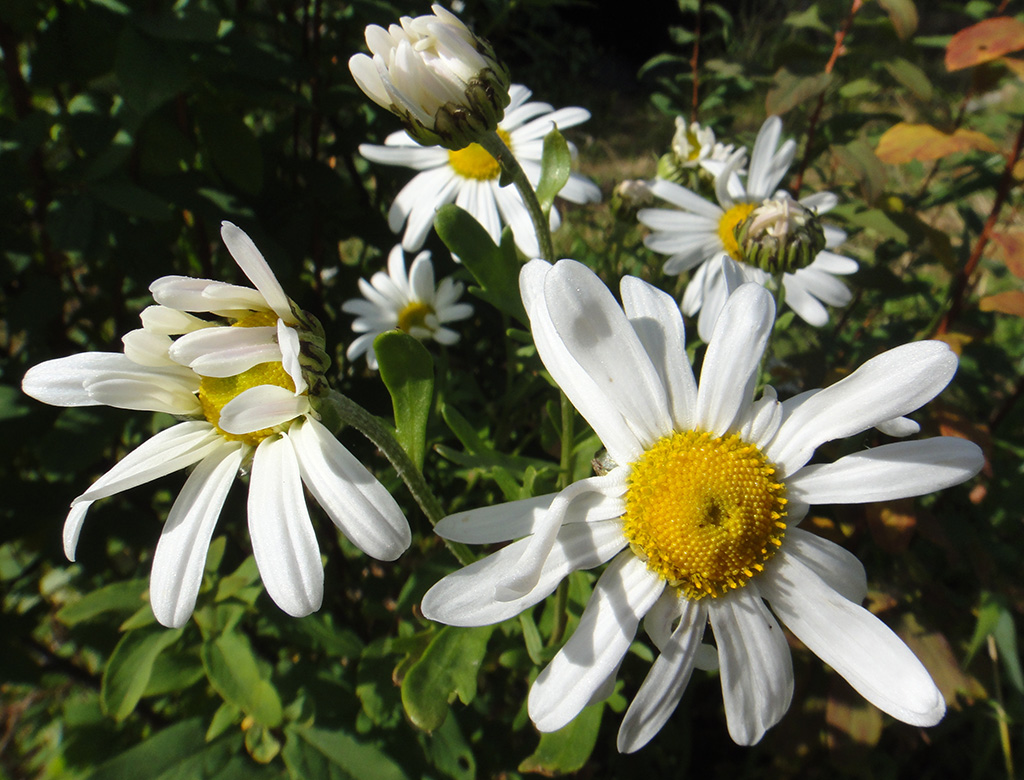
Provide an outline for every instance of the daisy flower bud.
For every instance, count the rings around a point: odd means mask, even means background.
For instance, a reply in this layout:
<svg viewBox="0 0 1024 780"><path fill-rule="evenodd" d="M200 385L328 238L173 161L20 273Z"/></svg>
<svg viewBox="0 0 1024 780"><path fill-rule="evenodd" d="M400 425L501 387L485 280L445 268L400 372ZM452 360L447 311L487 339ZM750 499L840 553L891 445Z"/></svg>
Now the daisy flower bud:
<svg viewBox="0 0 1024 780"><path fill-rule="evenodd" d="M424 146L439 145L452 150L462 149L497 127L509 102L509 71L496 57L491 46L476 36L454 15L439 5L432 5L433 15L402 18L386 30L376 24L366 27L365 38L372 55L356 54L349 61L349 68L359 87L375 102L398 116L411 136Z"/></svg>
<svg viewBox="0 0 1024 780"><path fill-rule="evenodd" d="M790 273L810 265L825 247L826 241L823 229L814 212L808 209L783 192L778 197L766 200L735 228L735 236L745 263L771 273L785 272Z"/></svg>

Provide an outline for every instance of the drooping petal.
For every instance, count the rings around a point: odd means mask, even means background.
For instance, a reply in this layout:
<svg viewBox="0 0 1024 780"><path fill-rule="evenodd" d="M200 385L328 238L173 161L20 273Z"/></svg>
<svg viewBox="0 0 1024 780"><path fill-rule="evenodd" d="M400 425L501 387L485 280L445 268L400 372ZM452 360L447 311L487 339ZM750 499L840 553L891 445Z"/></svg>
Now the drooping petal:
<svg viewBox="0 0 1024 780"><path fill-rule="evenodd" d="M797 556L802 563L808 567L845 598L859 605L867 595L867 579L863 563L852 553L838 545L803 529L790 527L786 532L784 543L779 555L786 556Z"/></svg>
<svg viewBox="0 0 1024 780"><path fill-rule="evenodd" d="M707 621L707 608L699 601L685 600L679 624L655 661L622 720L617 739L618 751L631 754L646 745L661 729L675 710L688 684Z"/></svg>
<svg viewBox="0 0 1024 780"><path fill-rule="evenodd" d="M396 501L378 480L318 421L308 417L290 428L288 434L297 455L303 482L338 528L362 551L378 560L393 561L411 544L411 532L408 523Z"/></svg>
<svg viewBox="0 0 1024 780"><path fill-rule="evenodd" d="M984 464L984 455L978 446L964 439L952 437L935 437L922 440L896 442L848 455L833 463L806 466L787 480L787 491L795 499L811 504L840 504L884 501L927 494L963 482L978 473Z"/></svg>
<svg viewBox="0 0 1024 780"><path fill-rule="evenodd" d="M814 653L843 677L868 701L901 721L918 726L934 726L945 714L945 701L925 668L908 647L880 620L865 609L841 596L796 556L782 555L780 561L759 579L763 593L786 626Z"/></svg>
<svg viewBox="0 0 1024 780"><path fill-rule="evenodd" d="M543 732L555 731L570 722L591 700L592 695L620 662L634 637L639 621L658 598L665 586L665 581L648 570L646 564L630 552L617 557L608 567L597 583L574 633L533 684L528 699L528 711L536 727Z"/></svg>
<svg viewBox="0 0 1024 780"><path fill-rule="evenodd" d="M65 554L69 561L74 562L76 558L76 549L86 514L93 501L82 501L72 505L63 527L63 547Z"/></svg>
<svg viewBox="0 0 1024 780"><path fill-rule="evenodd" d="M245 390L230 401L222 409L218 424L225 432L238 435L275 427L301 416L309 411L309 400L307 396L296 396L285 388L275 385L259 385Z"/></svg>
<svg viewBox="0 0 1024 780"><path fill-rule="evenodd" d="M781 719L791 703L794 681L790 650L780 626L761 600L757 586L751 581L746 587L732 592L726 597L712 600L709 606L710 619L719 650L723 694L729 733L735 742L742 745L756 744L767 730Z"/></svg>
<svg viewBox="0 0 1024 780"><path fill-rule="evenodd" d="M73 407L100 405L104 403L91 395L87 388L91 382L116 377L137 377L141 379L151 378L155 383L180 374L175 368L165 369L140 366L121 353L87 352L46 361L30 368L22 379L22 390L28 395L44 403L56 406Z"/></svg>
<svg viewBox="0 0 1024 780"><path fill-rule="evenodd" d="M266 311L267 303L259 291L249 288L218 281L181 276L166 276L156 280L148 287L155 301L163 306L187 312L214 312L230 310Z"/></svg>
<svg viewBox="0 0 1024 780"><path fill-rule="evenodd" d="M282 610L295 617L302 617L319 609L322 602L324 582L324 573L318 545L305 502L297 457L288 436L271 436L261 442L254 455L248 498L248 524L255 559L267 593Z"/></svg>
<svg viewBox="0 0 1024 780"><path fill-rule="evenodd" d="M281 360L283 368L290 378L295 388L294 395L298 396L308 391L308 385L303 374L300 359L301 346L298 331L294 328L286 326L284 321L279 319L277 323L277 340L281 353Z"/></svg>
<svg viewBox="0 0 1024 780"><path fill-rule="evenodd" d="M179 493L169 513L154 553L150 583L150 602L157 620L163 625L174 628L184 625L193 611L201 583L211 537L225 500L247 449L239 443L225 442L223 446L200 462Z"/></svg>
<svg viewBox="0 0 1024 780"><path fill-rule="evenodd" d="M230 253L241 269L260 293L266 302L267 306L275 312L279 318L289 323L295 323L296 319L291 310L291 306L287 296L262 254L248 235L232 223L225 221L221 223L221 236Z"/></svg>

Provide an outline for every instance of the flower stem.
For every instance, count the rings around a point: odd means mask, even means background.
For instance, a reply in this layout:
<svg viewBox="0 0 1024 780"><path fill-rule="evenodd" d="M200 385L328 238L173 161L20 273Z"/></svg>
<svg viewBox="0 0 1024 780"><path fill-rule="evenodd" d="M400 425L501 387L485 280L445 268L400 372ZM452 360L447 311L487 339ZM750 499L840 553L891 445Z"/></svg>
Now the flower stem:
<svg viewBox="0 0 1024 780"><path fill-rule="evenodd" d="M336 391L332 391L329 397L332 409L336 414L339 422L350 425L369 439L387 458L403 481L433 527L446 515L442 506L429 487L423 475L388 428L377 418L350 399ZM460 563L467 566L475 558L465 545L445 539L445 544Z"/></svg>
<svg viewBox="0 0 1024 780"><path fill-rule="evenodd" d="M509 178L521 195L534 226L543 259L554 264L555 260L549 221L541 206L534 190L522 168L508 147L495 130L481 137L478 142L499 164L503 173L503 178Z"/></svg>

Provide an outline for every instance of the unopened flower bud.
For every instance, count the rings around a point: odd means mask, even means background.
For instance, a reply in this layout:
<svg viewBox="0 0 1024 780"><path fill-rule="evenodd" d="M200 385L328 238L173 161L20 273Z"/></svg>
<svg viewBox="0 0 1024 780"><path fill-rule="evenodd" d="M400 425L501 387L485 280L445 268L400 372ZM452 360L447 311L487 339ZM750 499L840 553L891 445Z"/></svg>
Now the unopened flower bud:
<svg viewBox="0 0 1024 780"><path fill-rule="evenodd" d="M823 229L815 213L787 195L766 200L735 228L735 235L743 261L770 273L793 272L811 264L819 253L825 248L825 237Z"/></svg>

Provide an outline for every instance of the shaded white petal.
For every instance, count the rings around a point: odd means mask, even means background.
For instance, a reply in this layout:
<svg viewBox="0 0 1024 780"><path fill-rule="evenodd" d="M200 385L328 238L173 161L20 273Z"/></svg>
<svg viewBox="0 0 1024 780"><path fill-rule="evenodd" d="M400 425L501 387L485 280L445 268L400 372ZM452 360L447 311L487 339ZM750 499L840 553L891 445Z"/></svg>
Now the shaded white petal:
<svg viewBox="0 0 1024 780"><path fill-rule="evenodd" d="M196 463L223 445L223 438L215 432L211 424L204 420L179 423L156 434L129 453L107 472L93 483L88 489L72 503L97 500L145 483Z"/></svg>
<svg viewBox="0 0 1024 780"><path fill-rule="evenodd" d="M681 618L679 624L655 661L622 720L617 739L618 751L631 754L646 745L661 729L675 710L688 684L707 621L707 608L699 601L686 600L683 605Z"/></svg>
<svg viewBox="0 0 1024 780"><path fill-rule="evenodd" d="M906 417L898 417L891 420L880 422L875 427L881 432L889 436L900 438L915 434L920 431L920 425L915 421Z"/></svg>
<svg viewBox="0 0 1024 780"><path fill-rule="evenodd" d="M232 223L225 221L221 225L221 236L230 253L241 269L261 294L267 306L275 312L278 317L290 323L296 322L288 298L280 284L261 253L247 234Z"/></svg>
<svg viewBox="0 0 1024 780"><path fill-rule="evenodd" d="M249 530L255 559L263 582L269 595L282 610L295 617L301 617L319 609L323 595L324 573L318 545L305 502L297 459L288 436L271 436L260 442L254 457L247 504Z"/></svg>
<svg viewBox="0 0 1024 780"><path fill-rule="evenodd" d="M303 482L337 527L363 552L379 560L391 561L399 557L411 544L411 532L408 523L396 501L384 487L322 424L310 417L288 429L288 435L297 456Z"/></svg>
<svg viewBox="0 0 1024 780"><path fill-rule="evenodd" d="M69 561L74 562L76 558L76 550L82 527L88 510L92 506L93 501L82 501L72 505L63 527L63 547L65 554Z"/></svg>
<svg viewBox="0 0 1024 780"><path fill-rule="evenodd" d="M132 410L162 412L175 415L188 416L203 414L201 404L196 394L198 388L195 375L183 379L175 375L161 377L145 376L112 377L88 382L86 389L97 402L107 406Z"/></svg>
<svg viewBox="0 0 1024 780"><path fill-rule="evenodd" d="M896 347L868 361L846 378L811 395L790 413L787 409L775 438L765 453L780 469L783 476L794 473L808 461L818 446L827 441L853 435L882 422L901 416L915 410L938 394L949 382L957 368L957 357L944 342L924 341Z"/></svg>
<svg viewBox="0 0 1024 780"><path fill-rule="evenodd" d="M139 365L151 367L163 367L177 365L168 355L169 349L173 342L171 338L167 335L155 333L146 329L136 329L123 335L121 340L124 347L124 354L131 360Z"/></svg>
<svg viewBox="0 0 1024 780"><path fill-rule="evenodd" d="M696 426L717 436L724 435L738 425L752 400L759 364L774 321L775 306L771 294L757 284L744 284L730 297L717 322L703 362L696 404Z"/></svg>
<svg viewBox="0 0 1024 780"><path fill-rule="evenodd" d="M170 510L154 553L150 583L150 602L156 619L165 626L175 628L184 625L192 613L201 584L211 537L225 500L247 449L239 443L225 442L223 446L202 460L186 481Z"/></svg>
<svg viewBox="0 0 1024 780"><path fill-rule="evenodd" d="M144 329L152 333L160 335L181 335L202 328L214 326L217 324L209 322L182 311L159 305L152 305L145 308L139 315Z"/></svg>
<svg viewBox="0 0 1024 780"><path fill-rule="evenodd" d="M222 409L218 424L223 431L237 435L253 432L281 425L308 412L309 408L309 400L307 396L296 396L285 388L274 385L258 385L242 392L226 404Z"/></svg>
<svg viewBox="0 0 1024 780"><path fill-rule="evenodd" d="M799 528L790 527L786 531L784 543L779 554L796 556L830 586L848 600L860 604L867 595L867 580L864 566L856 556L844 548L819 536Z"/></svg>
<svg viewBox="0 0 1024 780"><path fill-rule="evenodd" d="M277 330L272 326L253 327L229 327L209 328L186 334L177 339L170 348L170 357L177 362L190 368L202 376L225 378L237 375L261 363L281 361L281 349L276 340Z"/></svg>
<svg viewBox="0 0 1024 780"><path fill-rule="evenodd" d="M759 199L767 197L775 188L778 182L772 181L771 168L781 134L782 124L778 116L769 116L761 126L752 149L747 182L747 192Z"/></svg>
<svg viewBox="0 0 1024 780"><path fill-rule="evenodd" d="M382 145L361 144L358 148L359 153L368 160L381 164L402 166L421 171L436 168L447 164L449 158L447 150L437 147Z"/></svg>
<svg viewBox="0 0 1024 780"><path fill-rule="evenodd" d="M775 435L782 418L782 406L777 400L776 391L770 386L766 386L760 399L750 406L739 433L743 440L760 448Z"/></svg>
<svg viewBox="0 0 1024 780"><path fill-rule="evenodd" d="M180 276L166 276L154 281L149 288L154 299L161 305L188 312L215 312L227 310L240 310L263 311L268 309L267 302L258 290L219 281Z"/></svg>
<svg viewBox="0 0 1024 780"><path fill-rule="evenodd" d="M665 586L665 581L648 570L645 563L628 551L617 557L600 577L575 631L555 657L540 674L531 688L528 699L528 711L536 727L543 732L555 731L569 723L589 702L592 695L621 661L634 637L639 621L658 598Z"/></svg>
<svg viewBox="0 0 1024 780"><path fill-rule="evenodd" d="M298 396L309 390L303 374L299 358L301 348L299 335L297 330L286 325L280 318L277 322L277 329L276 338L280 349L282 366L295 386L294 395Z"/></svg>
<svg viewBox="0 0 1024 780"><path fill-rule="evenodd" d="M945 701L925 668L898 636L867 610L841 596L795 556L781 555L779 562L759 579L763 593L786 626L814 653L843 677L868 701L901 721L918 726L935 725L945 713Z"/></svg>
<svg viewBox="0 0 1024 780"><path fill-rule="evenodd" d="M719 650L723 694L729 733L735 742L742 745L756 744L767 730L781 719L790 705L794 683L791 654L782 629L762 601L756 584L750 581L744 588L731 592L725 597L712 600L709 606L710 619Z"/></svg>
<svg viewBox="0 0 1024 780"><path fill-rule="evenodd" d="M515 601L500 601L495 598L495 583L516 565L529 540L522 539L445 577L432 587L423 598L421 609L424 616L430 620L456 626L479 626L497 623L517 615L550 595L562 580L573 571L592 568L609 560L626 545L619 520L588 523L576 523L562 527L534 590Z"/></svg>

